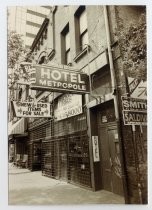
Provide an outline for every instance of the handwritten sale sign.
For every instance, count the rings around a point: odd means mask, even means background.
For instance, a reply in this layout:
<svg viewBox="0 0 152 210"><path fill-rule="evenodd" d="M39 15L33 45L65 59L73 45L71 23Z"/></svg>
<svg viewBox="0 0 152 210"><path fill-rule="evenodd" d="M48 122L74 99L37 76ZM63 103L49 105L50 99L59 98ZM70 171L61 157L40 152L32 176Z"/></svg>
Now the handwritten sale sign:
<svg viewBox="0 0 152 210"><path fill-rule="evenodd" d="M14 101L13 103L15 111L17 117L47 117L47 118L51 117L50 112L50 104L48 103L42 103L26 102L20 102Z"/></svg>

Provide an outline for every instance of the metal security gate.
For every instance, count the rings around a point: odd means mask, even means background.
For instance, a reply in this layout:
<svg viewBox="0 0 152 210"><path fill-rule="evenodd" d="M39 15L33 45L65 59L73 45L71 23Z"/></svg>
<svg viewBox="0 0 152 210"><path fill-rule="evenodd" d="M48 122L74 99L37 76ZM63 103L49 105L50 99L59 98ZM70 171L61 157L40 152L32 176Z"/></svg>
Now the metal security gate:
<svg viewBox="0 0 152 210"><path fill-rule="evenodd" d="M57 138L51 138L51 139L47 141L43 141L42 146L42 171L43 175L45 175L49 177L54 178L65 180L67 180L67 143L65 137L59 137Z"/></svg>
<svg viewBox="0 0 152 210"><path fill-rule="evenodd" d="M59 179L90 188L91 188L91 175L90 170L89 149L89 141L85 131L84 133L79 133L70 135L53 138L47 141L43 141L42 144L42 171L43 175L53 178Z"/></svg>
<svg viewBox="0 0 152 210"><path fill-rule="evenodd" d="M68 176L69 182L81 185L86 187L91 188L91 177L90 168L89 149L89 141L86 133L81 134L81 133L78 134L69 136L69 140L68 149L69 153L68 154L68 160L69 172Z"/></svg>
<svg viewBox="0 0 152 210"><path fill-rule="evenodd" d="M38 120L34 121L33 124L30 125L29 130L29 147L28 154L29 152L28 168L32 171L37 170L41 170L42 166L42 142L43 140L46 136L46 128L49 127L50 123L49 121L43 121L41 122L39 118Z"/></svg>

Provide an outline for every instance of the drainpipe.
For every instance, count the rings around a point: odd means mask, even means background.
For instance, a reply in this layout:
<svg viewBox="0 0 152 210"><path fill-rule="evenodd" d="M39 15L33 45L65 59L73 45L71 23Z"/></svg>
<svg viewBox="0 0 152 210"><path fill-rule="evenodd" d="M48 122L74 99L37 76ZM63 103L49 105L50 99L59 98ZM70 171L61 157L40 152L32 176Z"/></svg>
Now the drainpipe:
<svg viewBox="0 0 152 210"><path fill-rule="evenodd" d="M128 192L126 176L125 164L124 157L124 147L122 143L122 138L120 126L120 120L118 104L118 98L116 84L116 78L114 68L113 58L112 55L111 44L110 31L108 17L107 6L103 6L104 15L105 25L106 35L108 51L109 62L110 68L111 80L112 86L112 90L114 102L115 115L118 126L118 131L120 138L119 144L120 146L120 150L121 162L122 176L123 186L125 201L127 203L129 203ZM115 93L116 91L116 95Z"/></svg>

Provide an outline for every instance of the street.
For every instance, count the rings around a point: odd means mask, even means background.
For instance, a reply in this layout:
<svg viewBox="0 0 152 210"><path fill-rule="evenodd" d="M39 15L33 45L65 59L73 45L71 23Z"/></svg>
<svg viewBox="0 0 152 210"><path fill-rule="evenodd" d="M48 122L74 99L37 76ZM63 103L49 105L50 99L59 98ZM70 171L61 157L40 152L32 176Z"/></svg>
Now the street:
<svg viewBox="0 0 152 210"><path fill-rule="evenodd" d="M9 167L9 205L49 205L54 204L58 205L65 204L124 204L124 199L120 196L107 191L102 190L95 192L75 186L71 184L58 180L53 179L43 176L41 171L31 172L27 169L23 169L17 168L10 164Z"/></svg>

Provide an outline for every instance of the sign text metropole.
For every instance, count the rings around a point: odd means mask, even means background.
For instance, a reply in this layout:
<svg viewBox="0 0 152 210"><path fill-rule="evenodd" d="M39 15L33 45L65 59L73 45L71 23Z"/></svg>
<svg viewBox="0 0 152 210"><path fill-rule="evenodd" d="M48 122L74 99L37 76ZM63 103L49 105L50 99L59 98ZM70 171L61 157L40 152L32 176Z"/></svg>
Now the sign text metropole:
<svg viewBox="0 0 152 210"><path fill-rule="evenodd" d="M15 111L17 117L45 117L49 118L51 117L50 112L50 104L48 103L42 103L26 102L18 102L14 101L13 103Z"/></svg>
<svg viewBox="0 0 152 210"><path fill-rule="evenodd" d="M89 76L86 74L82 73L72 70L64 69L59 67L40 65L33 65L31 77L30 82L31 80L31 89L42 90L50 90L56 92L66 92L79 93L83 94L85 93L89 93Z"/></svg>

